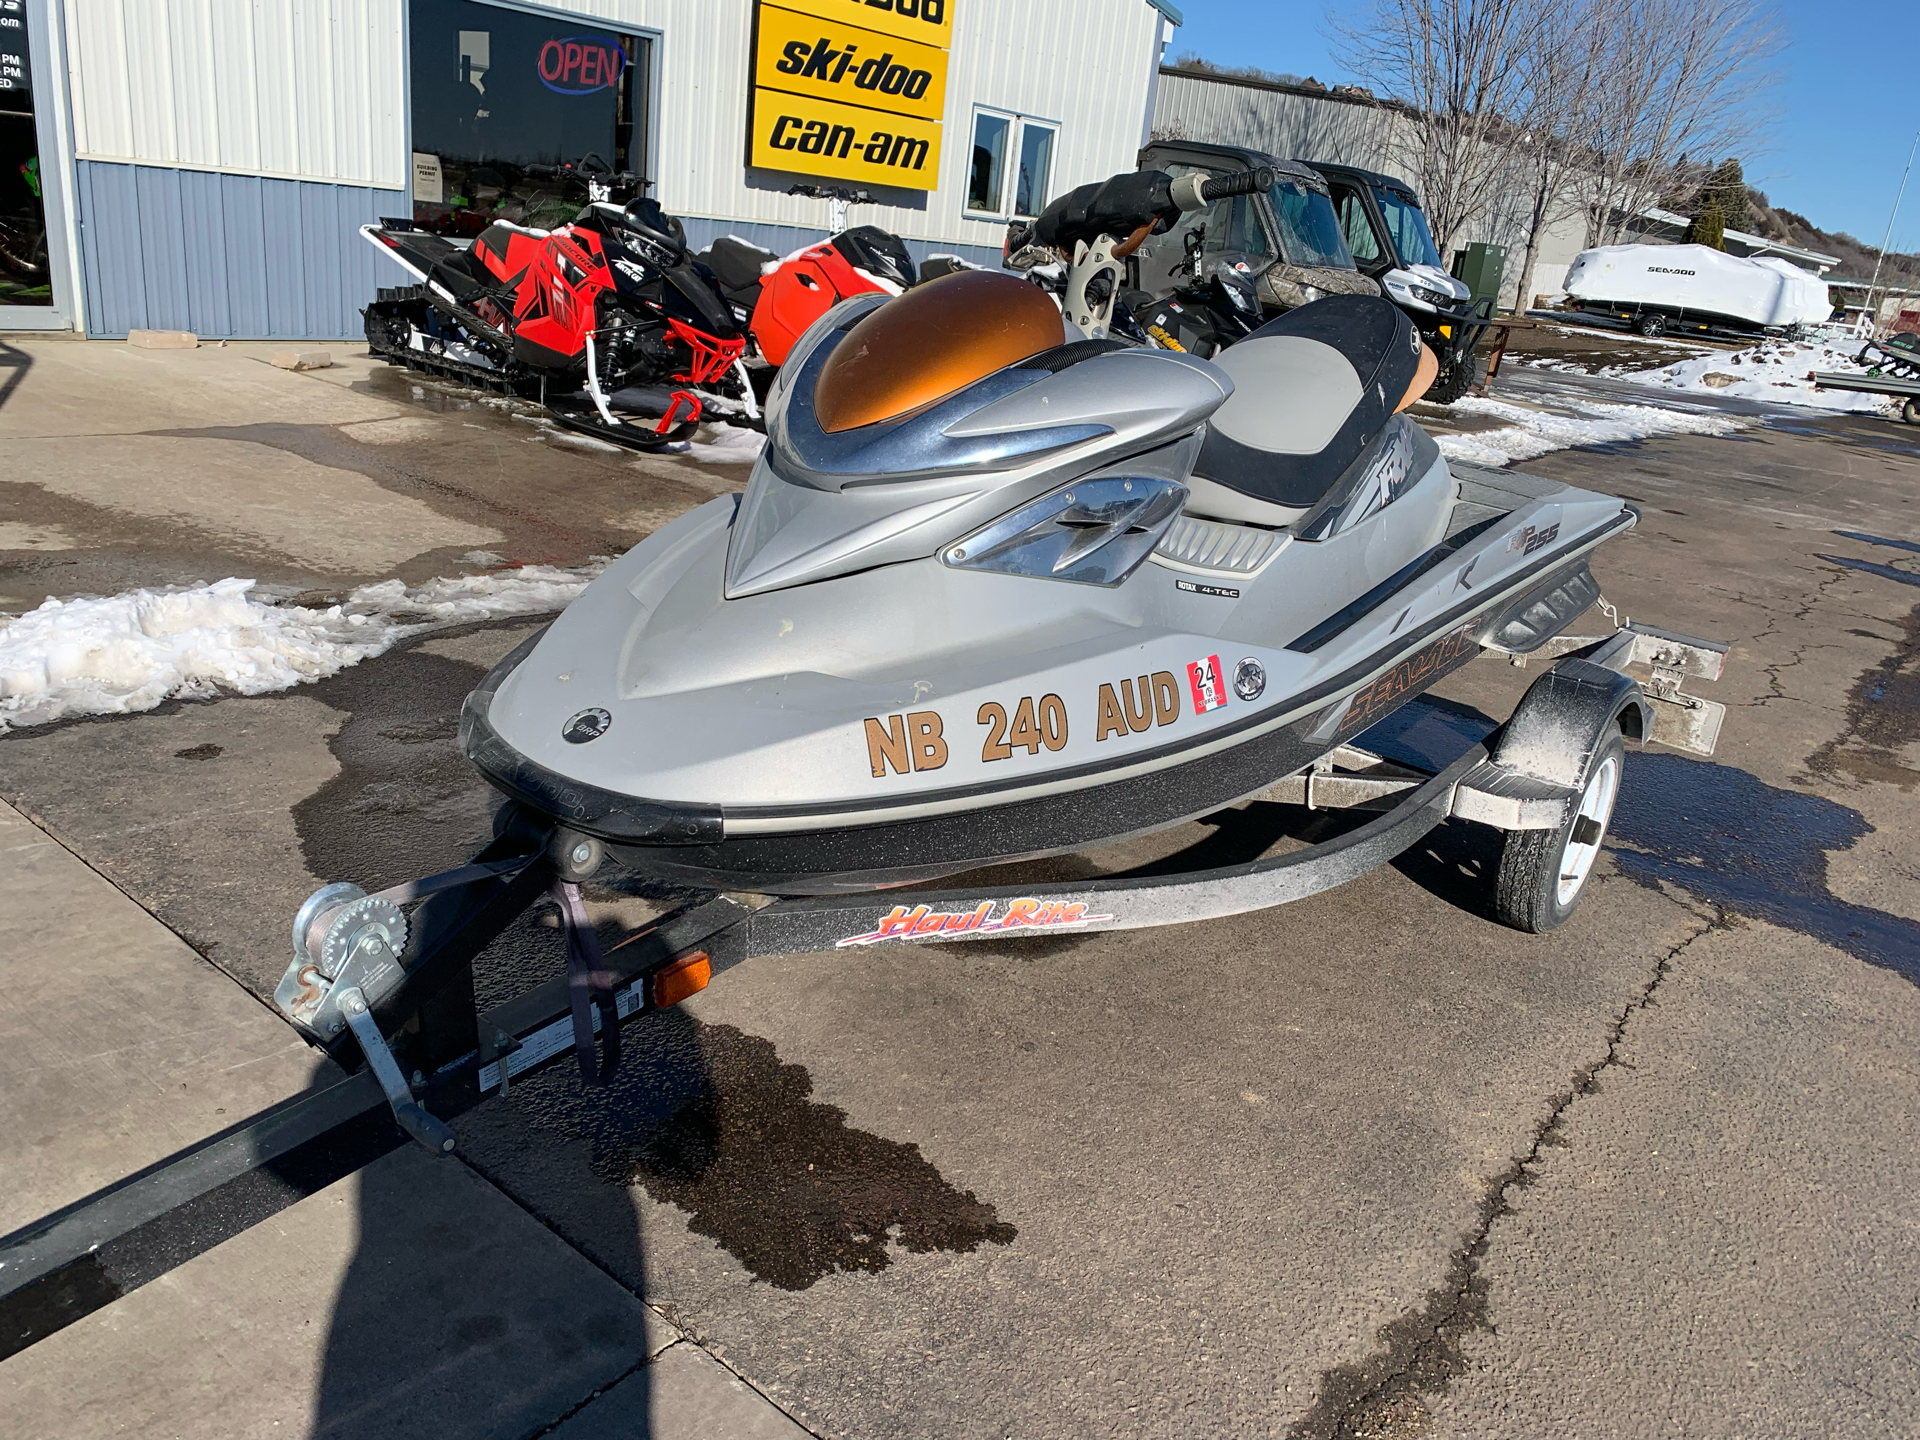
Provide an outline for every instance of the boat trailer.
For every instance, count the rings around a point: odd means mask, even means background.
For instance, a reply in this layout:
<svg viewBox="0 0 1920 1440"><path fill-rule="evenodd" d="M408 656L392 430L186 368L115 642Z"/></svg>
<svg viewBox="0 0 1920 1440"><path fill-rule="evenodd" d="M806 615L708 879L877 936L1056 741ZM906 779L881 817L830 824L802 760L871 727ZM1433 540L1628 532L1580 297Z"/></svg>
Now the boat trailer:
<svg viewBox="0 0 1920 1440"><path fill-rule="evenodd" d="M1517 833L1578 827L1582 767L1601 739L1614 733L1710 755L1725 707L1682 692L1685 678L1718 679L1727 647L1629 622L1608 637L1560 637L1511 663L1560 656L1530 687L1510 719L1432 768L1348 743L1252 799L1377 814L1323 842L1229 866L1013 886L905 890L797 898L704 892L602 952L578 891L603 861L599 840L565 830L537 830L509 807L494 839L466 866L372 894L348 883L324 886L303 905L293 927L294 959L274 998L286 1019L349 1074L270 1108L0 1239L0 1360L27 1347L413 1140L439 1155L458 1147L450 1121L572 1050L587 1084L606 1084L619 1060L621 1024L704 990L714 976L755 957L862 947L1134 929L1207 920L1274 907L1325 891L1391 860L1450 817ZM544 896L557 905L567 944L567 972L483 1013L475 1003L473 962L492 940ZM1645 685L1624 673L1631 664L1651 671Z"/></svg>

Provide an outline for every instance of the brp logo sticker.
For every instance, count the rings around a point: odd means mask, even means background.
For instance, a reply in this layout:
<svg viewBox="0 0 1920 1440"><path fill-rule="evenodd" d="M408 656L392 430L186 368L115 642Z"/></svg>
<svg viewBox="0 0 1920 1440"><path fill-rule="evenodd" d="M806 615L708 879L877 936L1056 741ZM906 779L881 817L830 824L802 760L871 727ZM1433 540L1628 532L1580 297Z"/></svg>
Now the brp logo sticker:
<svg viewBox="0 0 1920 1440"><path fill-rule="evenodd" d="M1267 682L1265 668L1255 657L1245 657L1238 662L1233 673L1232 686L1235 694L1244 701L1253 702L1263 693Z"/></svg>
<svg viewBox="0 0 1920 1440"><path fill-rule="evenodd" d="M609 729L612 717L605 708L590 708L574 714L562 727L562 739L573 744L583 744L599 738Z"/></svg>

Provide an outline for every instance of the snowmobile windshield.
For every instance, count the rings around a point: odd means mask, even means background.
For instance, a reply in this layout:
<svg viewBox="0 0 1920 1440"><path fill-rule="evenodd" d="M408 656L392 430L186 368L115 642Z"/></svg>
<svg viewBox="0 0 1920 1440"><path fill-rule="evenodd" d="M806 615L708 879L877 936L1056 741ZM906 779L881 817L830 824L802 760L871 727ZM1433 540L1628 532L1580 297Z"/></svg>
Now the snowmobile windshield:
<svg viewBox="0 0 1920 1440"><path fill-rule="evenodd" d="M1328 196L1297 181L1281 180L1272 186L1269 193L1272 209L1280 230L1283 249L1287 262L1300 266L1352 269L1356 267L1341 232L1338 219Z"/></svg>
<svg viewBox="0 0 1920 1440"><path fill-rule="evenodd" d="M1403 264L1410 265L1426 264L1444 270L1423 210L1411 196L1383 188L1376 193L1388 229Z"/></svg>

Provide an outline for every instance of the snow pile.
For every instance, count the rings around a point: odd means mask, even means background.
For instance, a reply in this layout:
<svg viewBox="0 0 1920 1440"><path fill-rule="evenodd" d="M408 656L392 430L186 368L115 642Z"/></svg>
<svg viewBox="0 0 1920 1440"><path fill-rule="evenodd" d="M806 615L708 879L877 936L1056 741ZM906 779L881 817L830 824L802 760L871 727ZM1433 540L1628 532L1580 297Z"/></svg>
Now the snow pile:
<svg viewBox="0 0 1920 1440"><path fill-rule="evenodd" d="M0 627L0 731L76 715L133 713L152 709L169 698L206 699L225 693L257 696L320 679L381 653L406 637L451 624L563 609L605 565L600 561L577 570L533 565L496 573L436 579L411 590L398 579L360 587L339 604L320 609L270 603L251 594L255 581L230 577L209 585L166 590L139 590L109 598L52 599Z"/></svg>
<svg viewBox="0 0 1920 1440"><path fill-rule="evenodd" d="M1769 340L1739 352L1719 352L1682 361L1662 368L1629 374L1626 378L1645 385L1837 411L1892 414L1896 403L1891 397L1860 392L1815 389L1807 378L1809 371L1832 371L1864 375L1866 368L1856 362L1862 344L1857 340L1801 341Z"/></svg>
<svg viewBox="0 0 1920 1440"><path fill-rule="evenodd" d="M1447 458L1496 467L1533 458L1559 449L1624 442L1668 434L1722 435L1744 428L1749 422L1742 417L1719 413L1672 410L1653 406L1585 401L1569 402L1579 414L1564 415L1476 397L1463 397L1451 407L1456 411L1481 414L1510 422L1502 428L1435 437Z"/></svg>
<svg viewBox="0 0 1920 1440"><path fill-rule="evenodd" d="M692 459L712 463L750 463L758 457L766 442L766 435L745 427L721 424L713 427L714 439L709 442L693 442L686 452Z"/></svg>

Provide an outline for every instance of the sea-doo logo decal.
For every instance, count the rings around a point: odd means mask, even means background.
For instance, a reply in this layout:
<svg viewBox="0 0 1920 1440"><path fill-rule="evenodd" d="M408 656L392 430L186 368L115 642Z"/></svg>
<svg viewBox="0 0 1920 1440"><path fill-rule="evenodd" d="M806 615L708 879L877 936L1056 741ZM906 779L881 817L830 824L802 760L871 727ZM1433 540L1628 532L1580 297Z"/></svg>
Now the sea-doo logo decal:
<svg viewBox="0 0 1920 1440"><path fill-rule="evenodd" d="M1064 748L1068 739L1068 722L1065 702L1056 694L1047 694L1040 698L1037 705L1033 697L1023 697L1016 705L1010 725L1006 707L998 702L984 702L977 712L977 723L988 727L989 732L982 749L982 763L1011 758L1013 748L1025 748L1031 756L1037 756L1042 746L1051 752Z"/></svg>
<svg viewBox="0 0 1920 1440"><path fill-rule="evenodd" d="M1355 693L1339 728L1339 734L1353 735L1393 709L1405 698L1423 688L1476 653L1479 648L1472 638L1470 625L1453 632L1425 649L1398 663L1385 674Z"/></svg>
<svg viewBox="0 0 1920 1440"><path fill-rule="evenodd" d="M1236 665L1232 681L1235 694L1244 701L1253 702L1263 693L1267 682L1266 671L1260 661L1253 657L1244 657Z"/></svg>
<svg viewBox="0 0 1920 1440"><path fill-rule="evenodd" d="M625 50L617 43L603 36L577 35L545 42L538 56L538 74L546 88L565 95L585 95L614 86L626 63Z"/></svg>
<svg viewBox="0 0 1920 1440"><path fill-rule="evenodd" d="M1177 680L1172 672L1162 671L1120 681L1117 691L1113 684L1103 683L1099 690L1096 744L1108 738L1143 732L1155 725L1169 725L1179 718L1180 708Z"/></svg>
<svg viewBox="0 0 1920 1440"><path fill-rule="evenodd" d="M584 744L596 739L605 733L610 726L612 717L605 708L591 708L575 713L562 728L562 739L573 744Z"/></svg>
<svg viewBox="0 0 1920 1440"><path fill-rule="evenodd" d="M953 912L932 912L925 904L910 909L900 904L878 920L875 930L838 939L835 948L917 939L1025 931L1069 929L1113 919L1113 915L1088 913L1088 903L1021 898L1008 901L1005 913L994 917L995 901L982 901L971 909Z"/></svg>
<svg viewBox="0 0 1920 1440"><path fill-rule="evenodd" d="M1211 655L1200 661L1189 663L1187 669L1190 688L1196 714L1203 714L1226 705L1226 694L1218 655Z"/></svg>
<svg viewBox="0 0 1920 1440"><path fill-rule="evenodd" d="M938 769L947 763L949 751L943 736L943 722L938 712L924 711L889 715L883 719L870 717L864 723L871 775L883 779L889 766L895 774Z"/></svg>
<svg viewBox="0 0 1920 1440"><path fill-rule="evenodd" d="M1523 554L1530 554L1557 539L1561 526L1557 523L1540 530L1531 525L1510 534L1506 548L1508 552L1519 551Z"/></svg>
<svg viewBox="0 0 1920 1440"><path fill-rule="evenodd" d="M1656 273L1686 276L1694 276L1696 272L1690 269L1682 269L1654 266L1648 266L1648 273Z"/></svg>
<svg viewBox="0 0 1920 1440"><path fill-rule="evenodd" d="M1220 598L1239 599L1241 593L1238 589L1181 579L1176 579L1176 588L1183 592L1211 596Z"/></svg>

